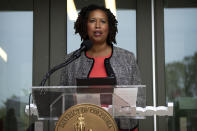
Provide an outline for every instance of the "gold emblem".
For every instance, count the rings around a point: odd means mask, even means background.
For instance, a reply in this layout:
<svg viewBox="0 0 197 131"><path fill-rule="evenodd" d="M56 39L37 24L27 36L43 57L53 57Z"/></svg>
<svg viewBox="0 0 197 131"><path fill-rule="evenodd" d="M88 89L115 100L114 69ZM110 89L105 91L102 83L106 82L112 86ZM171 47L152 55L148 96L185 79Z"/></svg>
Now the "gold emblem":
<svg viewBox="0 0 197 131"><path fill-rule="evenodd" d="M55 131L118 131L117 125L116 124L114 120L109 113L102 108L98 106L91 104L78 104L80 105L76 105L70 108L66 111L64 113L60 118L56 126Z"/></svg>
<svg viewBox="0 0 197 131"><path fill-rule="evenodd" d="M86 131L85 127L85 123L84 119L85 119L81 113L80 115L77 119L79 120L74 124L74 127L75 131ZM88 129L88 131L94 131L92 129Z"/></svg>

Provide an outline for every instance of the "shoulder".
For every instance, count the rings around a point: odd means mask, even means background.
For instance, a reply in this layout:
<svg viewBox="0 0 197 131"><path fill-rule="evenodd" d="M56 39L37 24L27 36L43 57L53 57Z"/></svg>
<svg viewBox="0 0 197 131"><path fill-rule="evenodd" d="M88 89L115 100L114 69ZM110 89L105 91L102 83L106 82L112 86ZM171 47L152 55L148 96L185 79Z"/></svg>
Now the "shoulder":
<svg viewBox="0 0 197 131"><path fill-rule="evenodd" d="M115 46L113 46L113 49L114 53L118 53L122 54L133 55L133 56L135 55L131 52L125 49Z"/></svg>
<svg viewBox="0 0 197 131"><path fill-rule="evenodd" d="M65 61L70 61L70 62L66 67L66 68L71 69L79 69L82 65L87 66L87 64L88 64L94 61L92 59L88 59L87 55L86 57L84 50L82 53L81 51L81 54L78 58L73 60L75 51L73 52L72 52L66 55L64 61L67 62Z"/></svg>
<svg viewBox="0 0 197 131"><path fill-rule="evenodd" d="M81 60L86 59L85 54L84 52L81 52L81 56L80 54L79 58L75 59L72 63L79 62L81 59L83 59ZM69 59L70 58L74 57L74 53L78 50L76 50L72 52L66 55L65 54L64 61L65 61Z"/></svg>
<svg viewBox="0 0 197 131"><path fill-rule="evenodd" d="M65 55L64 60L66 60L72 56L75 51L74 51L70 53Z"/></svg>
<svg viewBox="0 0 197 131"><path fill-rule="evenodd" d="M135 54L134 56L133 52L131 52L125 49L115 46L113 46L113 53L115 57L121 57L122 59L122 57L131 59L135 59Z"/></svg>

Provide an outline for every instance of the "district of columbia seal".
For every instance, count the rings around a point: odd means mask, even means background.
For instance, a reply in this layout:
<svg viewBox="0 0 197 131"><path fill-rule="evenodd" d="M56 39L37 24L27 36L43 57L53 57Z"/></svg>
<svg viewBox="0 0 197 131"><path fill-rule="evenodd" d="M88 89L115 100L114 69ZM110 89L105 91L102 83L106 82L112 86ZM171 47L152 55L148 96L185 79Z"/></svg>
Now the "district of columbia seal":
<svg viewBox="0 0 197 131"><path fill-rule="evenodd" d="M71 107L62 114L58 121L56 125L55 131L118 131L118 129L116 123L110 114L102 108L96 105L90 104L79 104Z"/></svg>

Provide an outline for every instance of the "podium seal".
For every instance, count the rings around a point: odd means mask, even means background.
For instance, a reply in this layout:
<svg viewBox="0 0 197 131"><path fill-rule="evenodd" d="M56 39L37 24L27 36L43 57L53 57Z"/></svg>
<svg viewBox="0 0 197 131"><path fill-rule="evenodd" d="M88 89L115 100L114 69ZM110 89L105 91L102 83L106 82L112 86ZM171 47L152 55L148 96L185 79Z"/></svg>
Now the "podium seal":
<svg viewBox="0 0 197 131"><path fill-rule="evenodd" d="M72 107L65 111L59 119L56 125L55 131L102 131L118 131L118 129L116 123L110 114L102 108L96 105L90 104L80 104L78 105L72 106Z"/></svg>

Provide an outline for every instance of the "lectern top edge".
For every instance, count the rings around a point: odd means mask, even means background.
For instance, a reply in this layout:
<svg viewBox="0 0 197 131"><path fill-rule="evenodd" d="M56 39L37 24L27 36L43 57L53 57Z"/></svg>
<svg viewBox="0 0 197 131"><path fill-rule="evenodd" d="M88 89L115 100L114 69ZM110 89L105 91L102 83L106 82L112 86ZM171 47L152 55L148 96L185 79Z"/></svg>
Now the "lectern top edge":
<svg viewBox="0 0 197 131"><path fill-rule="evenodd" d="M49 88L47 89L54 88L58 89L65 88L73 89L76 88L85 88L96 87L100 88L98 87L102 88L106 88L106 87L111 85L105 85L107 86L104 85L100 86L32 86L31 89L37 89L41 88L39 89L45 88ZM147 86L145 85L115 85L110 87L117 88L144 88Z"/></svg>

